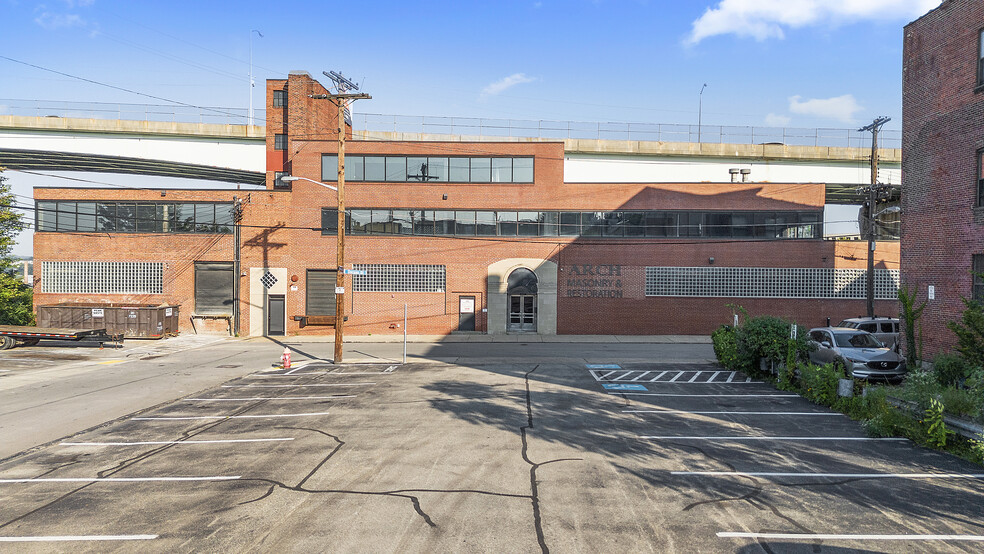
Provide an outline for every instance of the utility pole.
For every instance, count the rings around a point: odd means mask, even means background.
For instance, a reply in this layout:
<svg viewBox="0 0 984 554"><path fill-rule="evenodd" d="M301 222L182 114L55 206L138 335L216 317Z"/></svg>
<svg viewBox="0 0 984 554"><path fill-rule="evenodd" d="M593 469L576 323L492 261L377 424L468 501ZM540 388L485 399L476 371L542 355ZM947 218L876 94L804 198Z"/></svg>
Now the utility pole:
<svg viewBox="0 0 984 554"><path fill-rule="evenodd" d="M241 273L241 226L243 205L242 199L237 196L234 198L233 215L234 269L233 294L234 298L233 309L233 336L239 336L241 323L240 317Z"/></svg>
<svg viewBox="0 0 984 554"><path fill-rule="evenodd" d="M866 282L867 317L874 318L874 254L876 246L875 235L875 207L879 191L877 186L878 166L878 134L882 126L892 119L884 116L876 119L869 125L859 129L859 132L869 131L872 133L871 160L870 165L871 171L870 184L867 190L868 197L867 202L867 230L868 246Z"/></svg>
<svg viewBox="0 0 984 554"><path fill-rule="evenodd" d="M341 363L343 359L343 343L345 280L344 248L345 230L345 207L344 200L345 166L344 161L345 135L345 110L350 102L359 99L372 99L367 93L348 93L347 90L353 89L358 90L358 85L345 78L339 73L333 71L323 73L334 81L338 90L338 94L314 95L309 96L314 99L328 99L338 107L337 125L338 139L338 169L337 188L338 210L336 258L337 262L336 289L335 340L333 363Z"/></svg>

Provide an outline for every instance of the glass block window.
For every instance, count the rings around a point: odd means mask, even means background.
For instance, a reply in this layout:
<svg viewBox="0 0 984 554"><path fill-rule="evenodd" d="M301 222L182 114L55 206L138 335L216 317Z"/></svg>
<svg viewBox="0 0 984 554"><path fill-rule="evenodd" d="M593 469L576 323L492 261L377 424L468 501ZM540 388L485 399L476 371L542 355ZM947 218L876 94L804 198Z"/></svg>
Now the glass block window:
<svg viewBox="0 0 984 554"><path fill-rule="evenodd" d="M41 266L42 270L41 287L43 293L84 294L163 294L163 281L164 263L157 262L68 261L64 262L44 261Z"/></svg>
<svg viewBox="0 0 984 554"><path fill-rule="evenodd" d="M436 265L410 264L403 265L390 264L354 264L354 269L367 271L367 275L353 275L352 291L357 292L444 292L446 288L446 265Z"/></svg>
<svg viewBox="0 0 984 554"><path fill-rule="evenodd" d="M708 297L764 298L821 298L866 299L865 269L728 267L646 267L645 296ZM896 298L900 280L899 270L875 270L875 299L890 300Z"/></svg>

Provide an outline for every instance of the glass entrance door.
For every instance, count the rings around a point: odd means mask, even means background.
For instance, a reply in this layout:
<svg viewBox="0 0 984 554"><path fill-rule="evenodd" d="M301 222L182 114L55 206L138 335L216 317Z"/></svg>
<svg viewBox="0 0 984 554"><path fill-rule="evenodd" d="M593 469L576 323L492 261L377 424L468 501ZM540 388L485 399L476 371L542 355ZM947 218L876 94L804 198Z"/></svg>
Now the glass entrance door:
<svg viewBox="0 0 984 554"><path fill-rule="evenodd" d="M536 332L536 295L509 295L509 317L507 327L507 331Z"/></svg>

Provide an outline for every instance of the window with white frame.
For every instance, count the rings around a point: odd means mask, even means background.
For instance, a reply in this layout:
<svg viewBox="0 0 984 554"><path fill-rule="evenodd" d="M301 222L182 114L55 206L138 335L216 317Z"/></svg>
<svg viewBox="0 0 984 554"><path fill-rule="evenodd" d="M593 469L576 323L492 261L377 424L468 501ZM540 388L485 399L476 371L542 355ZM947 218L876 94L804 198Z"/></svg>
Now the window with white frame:
<svg viewBox="0 0 984 554"><path fill-rule="evenodd" d="M68 261L44 261L41 265L41 291L45 293L80 294L163 294L163 276L164 264L159 262Z"/></svg>

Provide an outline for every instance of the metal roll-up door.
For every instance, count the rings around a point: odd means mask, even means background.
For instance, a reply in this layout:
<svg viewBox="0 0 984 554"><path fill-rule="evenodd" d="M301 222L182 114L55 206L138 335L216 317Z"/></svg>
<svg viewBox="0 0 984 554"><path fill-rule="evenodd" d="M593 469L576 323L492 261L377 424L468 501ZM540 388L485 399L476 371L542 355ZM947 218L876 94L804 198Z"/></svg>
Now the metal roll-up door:
<svg viewBox="0 0 984 554"><path fill-rule="evenodd" d="M336 299L335 290L337 279L337 270L322 270L308 269L306 283L306 315L319 315L332 316L336 314Z"/></svg>

